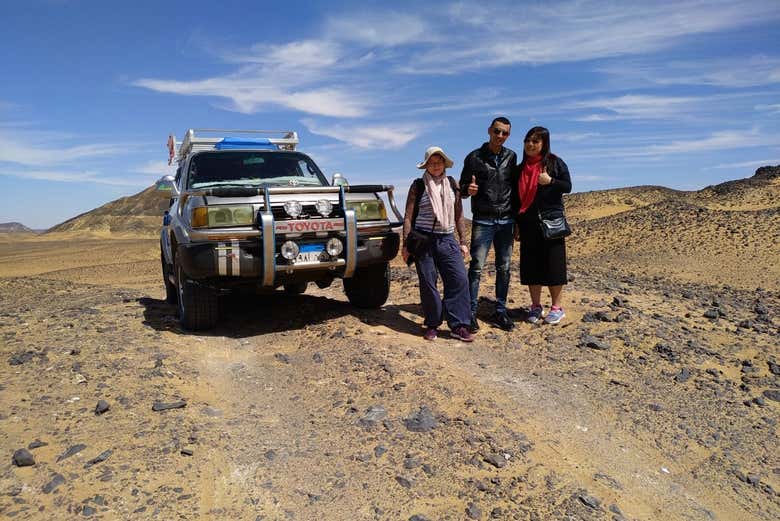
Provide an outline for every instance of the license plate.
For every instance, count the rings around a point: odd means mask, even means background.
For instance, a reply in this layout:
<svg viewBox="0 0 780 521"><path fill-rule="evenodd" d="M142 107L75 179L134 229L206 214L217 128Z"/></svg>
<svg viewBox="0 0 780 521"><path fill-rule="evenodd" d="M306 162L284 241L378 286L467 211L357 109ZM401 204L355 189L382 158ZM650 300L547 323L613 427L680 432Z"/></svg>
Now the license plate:
<svg viewBox="0 0 780 521"><path fill-rule="evenodd" d="M322 253L325 247L321 244L305 244L300 246L299 255L296 257L295 262L298 263L319 262L321 253Z"/></svg>

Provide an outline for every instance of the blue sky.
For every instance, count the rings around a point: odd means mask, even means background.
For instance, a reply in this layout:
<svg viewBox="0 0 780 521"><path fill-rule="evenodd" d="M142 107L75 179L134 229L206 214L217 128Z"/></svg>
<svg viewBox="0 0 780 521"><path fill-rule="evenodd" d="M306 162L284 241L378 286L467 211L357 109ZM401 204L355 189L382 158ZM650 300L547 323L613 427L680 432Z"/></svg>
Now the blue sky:
<svg viewBox="0 0 780 521"><path fill-rule="evenodd" d="M458 177L464 156L487 139L487 128L494 115L507 115L514 125L507 146L520 152L523 133L534 124L550 128L553 148L570 166L576 192L649 183L689 190L752 174L757 166L780 163L780 3L775 0L741 2L713 0L642 1L450 2L192 2L32 0L3 3L0 39L0 222L17 221L34 228L46 228L117 198L136 193L167 172L165 143L169 132L180 138L188 127L298 130L302 146L328 175L341 171L351 182L394 183L405 194L426 146L440 145L457 161L450 173Z"/></svg>

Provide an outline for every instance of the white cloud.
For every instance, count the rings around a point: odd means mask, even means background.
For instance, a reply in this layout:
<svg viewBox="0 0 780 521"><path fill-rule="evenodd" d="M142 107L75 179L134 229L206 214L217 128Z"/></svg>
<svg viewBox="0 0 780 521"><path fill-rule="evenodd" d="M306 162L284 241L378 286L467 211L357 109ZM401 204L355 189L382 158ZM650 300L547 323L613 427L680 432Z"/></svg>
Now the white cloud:
<svg viewBox="0 0 780 521"><path fill-rule="evenodd" d="M68 171L52 169L36 169L34 170L0 170L0 176L8 176L29 179L65 182L93 183L118 186L131 186L138 187L143 186L147 183L143 181L109 177L97 171Z"/></svg>
<svg viewBox="0 0 780 521"><path fill-rule="evenodd" d="M600 72L660 85L705 85L740 88L767 85L780 83L780 58L759 55L744 58L685 61L673 60L656 63L645 60L630 60L610 64L597 68Z"/></svg>
<svg viewBox="0 0 780 521"><path fill-rule="evenodd" d="M415 58L406 70L413 71L426 70L426 65L440 64L439 70L456 71L515 64L544 64L643 54L674 46L683 38L693 35L732 29L755 23L763 23L780 18L780 10L774 1L755 1L748 7L741 3L724 0L699 0L652 2L635 1L606 4L595 0L565 0L551 3L530 5L523 3L508 5L485 2L461 2L448 11L455 24L469 27L468 31L452 30L453 37Z"/></svg>
<svg viewBox="0 0 780 521"><path fill-rule="evenodd" d="M168 165L167 161L150 161L133 169L132 172L150 176L161 177L165 175L174 175L176 170L176 165Z"/></svg>
<svg viewBox="0 0 780 521"><path fill-rule="evenodd" d="M125 148L111 144L95 144L66 147L40 142L32 144L22 142L7 135L0 135L0 162L8 162L31 167L36 167L54 165L60 165L78 160L111 155L125 150Z"/></svg>
<svg viewBox="0 0 780 521"><path fill-rule="evenodd" d="M371 46L391 47L407 44L433 41L439 39L439 30L436 25L430 26L421 16L389 11L375 11L371 13L333 17L326 23L326 33L331 38L339 40L357 42Z"/></svg>
<svg viewBox="0 0 780 521"><path fill-rule="evenodd" d="M771 115L780 114L780 104L768 104L764 105L756 105L755 110L759 111L763 111Z"/></svg>
<svg viewBox="0 0 780 521"><path fill-rule="evenodd" d="M327 136L361 148L375 148L389 150L401 148L421 134L424 129L422 125L410 124L382 125L354 125L350 126L339 124L321 125L312 120L306 119L301 121L312 134Z"/></svg>
<svg viewBox="0 0 780 521"><path fill-rule="evenodd" d="M780 165L780 157L775 159L757 160L743 162L729 163L720 164L710 167L712 169L722 169L745 168L757 167L769 165Z"/></svg>
<svg viewBox="0 0 780 521"><path fill-rule="evenodd" d="M663 119L675 116L691 107L699 99L688 97L677 97L638 95L624 95L620 97L602 98L573 102L566 104L566 108L577 110L584 109L599 109L606 113L593 114L578 118L579 121L606 121L622 119Z"/></svg>

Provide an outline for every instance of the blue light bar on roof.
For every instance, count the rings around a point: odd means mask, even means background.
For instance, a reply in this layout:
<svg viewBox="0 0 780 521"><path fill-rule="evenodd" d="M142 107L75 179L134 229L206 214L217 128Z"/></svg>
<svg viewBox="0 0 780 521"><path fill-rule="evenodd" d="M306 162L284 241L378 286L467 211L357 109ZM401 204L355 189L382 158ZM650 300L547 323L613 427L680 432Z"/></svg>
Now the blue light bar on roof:
<svg viewBox="0 0 780 521"><path fill-rule="evenodd" d="M257 150L278 150L278 146L274 144L267 138L250 139L230 137L226 137L215 144L214 148L218 150L244 149Z"/></svg>

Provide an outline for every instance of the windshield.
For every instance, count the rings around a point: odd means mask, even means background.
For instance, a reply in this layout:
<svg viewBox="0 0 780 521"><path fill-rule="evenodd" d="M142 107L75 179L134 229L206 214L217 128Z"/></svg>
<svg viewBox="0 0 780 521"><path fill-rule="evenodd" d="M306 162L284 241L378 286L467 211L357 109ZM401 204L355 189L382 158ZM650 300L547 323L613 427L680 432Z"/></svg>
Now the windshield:
<svg viewBox="0 0 780 521"><path fill-rule="evenodd" d="M306 155L295 152L267 151L244 151L203 152L192 158L190 165L188 180L188 188L193 189L217 186L254 186L259 185L282 186L324 186L328 184L325 178L313 161Z"/></svg>

